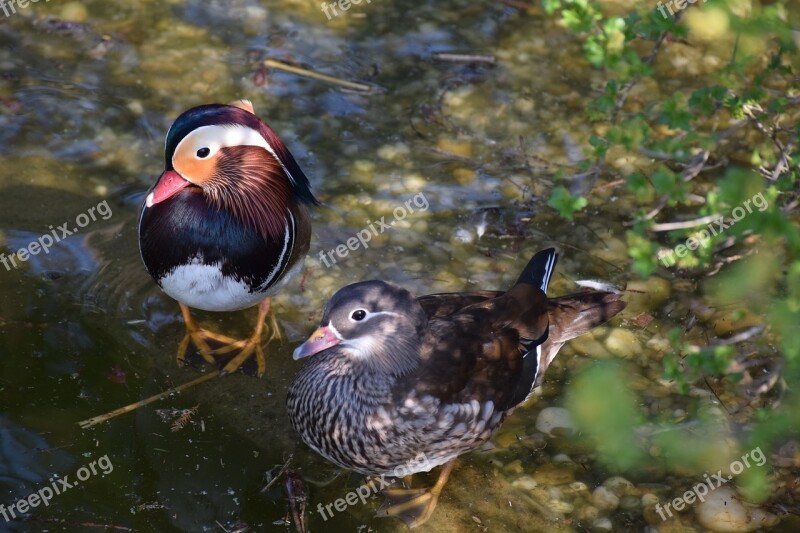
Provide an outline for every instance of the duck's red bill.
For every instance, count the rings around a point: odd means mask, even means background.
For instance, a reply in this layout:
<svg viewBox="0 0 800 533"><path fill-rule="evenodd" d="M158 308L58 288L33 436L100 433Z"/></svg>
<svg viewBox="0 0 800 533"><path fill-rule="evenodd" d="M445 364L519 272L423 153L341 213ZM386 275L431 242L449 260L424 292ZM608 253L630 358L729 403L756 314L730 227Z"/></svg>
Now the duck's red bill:
<svg viewBox="0 0 800 533"><path fill-rule="evenodd" d="M173 196L186 187L190 185L190 182L186 180L175 171L165 171L161 176L153 190L148 197L146 201L148 207L161 202Z"/></svg>
<svg viewBox="0 0 800 533"><path fill-rule="evenodd" d="M341 341L328 326L322 326L312 333L308 340L298 347L293 353L293 359L298 360L315 354L339 344Z"/></svg>

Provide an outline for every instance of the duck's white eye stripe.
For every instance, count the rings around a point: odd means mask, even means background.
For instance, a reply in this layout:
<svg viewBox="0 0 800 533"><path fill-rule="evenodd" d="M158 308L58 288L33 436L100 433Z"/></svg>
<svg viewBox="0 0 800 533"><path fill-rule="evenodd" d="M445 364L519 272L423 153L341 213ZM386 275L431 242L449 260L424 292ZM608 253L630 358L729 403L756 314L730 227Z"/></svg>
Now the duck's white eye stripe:
<svg viewBox="0 0 800 533"><path fill-rule="evenodd" d="M380 316L387 316L400 317L401 315L397 313L385 311L378 312L368 312L365 318L360 322L365 322L375 317Z"/></svg>
<svg viewBox="0 0 800 533"><path fill-rule="evenodd" d="M187 145L193 155L202 148L208 148L211 152L208 157L222 148L240 146L259 146L270 152L280 162L272 148L258 131L246 126L245 125L216 125L202 126L194 130L181 140L175 150L176 154L180 152L183 145Z"/></svg>

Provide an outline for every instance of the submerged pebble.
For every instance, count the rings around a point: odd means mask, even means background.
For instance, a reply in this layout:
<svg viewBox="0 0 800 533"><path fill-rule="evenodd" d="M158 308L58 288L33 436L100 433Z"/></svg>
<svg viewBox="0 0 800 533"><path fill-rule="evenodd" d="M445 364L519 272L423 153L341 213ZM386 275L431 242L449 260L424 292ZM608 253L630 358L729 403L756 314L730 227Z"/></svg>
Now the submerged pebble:
<svg viewBox="0 0 800 533"><path fill-rule="evenodd" d="M547 486L571 483L575 479L574 470L571 463L547 463L537 468L532 477L539 483Z"/></svg>
<svg viewBox="0 0 800 533"><path fill-rule="evenodd" d="M538 482L529 476L525 475L518 478L512 482L512 486L520 489L529 491L534 489L538 487Z"/></svg>
<svg viewBox="0 0 800 533"><path fill-rule="evenodd" d="M524 468L522 464L521 460L517 459L508 464L504 466L503 471L511 474L518 475L524 473Z"/></svg>
<svg viewBox="0 0 800 533"><path fill-rule="evenodd" d="M620 476L615 476L607 479L603 482L603 486L612 491L619 496L630 495L636 495L636 490L632 482Z"/></svg>
<svg viewBox="0 0 800 533"><path fill-rule="evenodd" d="M613 525L610 519L605 517L595 519L592 523L592 527L593 531L603 532L606 531L612 531Z"/></svg>
<svg viewBox="0 0 800 533"><path fill-rule="evenodd" d="M627 284L626 291L628 304L626 308L622 313L626 316L635 316L645 312L649 312L659 308L662 303L668 299L671 293L671 287L670 282L657 276L653 276L646 280L635 280L631 281Z"/></svg>
<svg viewBox="0 0 800 533"><path fill-rule="evenodd" d="M634 332L628 329L618 328L614 328L607 336L605 342L606 348L615 356L628 359L634 357L642 352L642 347Z"/></svg>
<svg viewBox="0 0 800 533"><path fill-rule="evenodd" d="M585 334L570 341L570 346L578 353L585 356L597 359L606 359L612 357L612 355L601 342L593 338L589 334Z"/></svg>
<svg viewBox="0 0 800 533"><path fill-rule="evenodd" d="M703 502L699 503L696 508L696 514L699 522L713 532L724 533L747 532L775 525L779 522L776 516L757 507L745 504L732 488L723 486L710 493Z"/></svg>
<svg viewBox="0 0 800 533"><path fill-rule="evenodd" d="M601 510L615 510L620 505L620 498L609 489L603 486L600 486L595 489L592 494L592 501L597 508Z"/></svg>
<svg viewBox="0 0 800 533"><path fill-rule="evenodd" d="M550 436L561 436L573 434L577 429L570 413L567 409L560 407L546 407L538 414L535 426L537 430Z"/></svg>
<svg viewBox="0 0 800 533"><path fill-rule="evenodd" d="M622 509L629 510L637 509L640 505L641 501L638 497L630 495L624 496L620 499L620 506Z"/></svg>

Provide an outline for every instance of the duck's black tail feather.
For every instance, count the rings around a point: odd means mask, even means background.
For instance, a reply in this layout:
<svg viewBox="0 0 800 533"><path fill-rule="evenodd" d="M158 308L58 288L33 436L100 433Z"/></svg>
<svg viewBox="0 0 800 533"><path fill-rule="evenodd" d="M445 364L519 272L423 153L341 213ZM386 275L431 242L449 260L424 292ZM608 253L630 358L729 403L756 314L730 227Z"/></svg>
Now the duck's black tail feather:
<svg viewBox="0 0 800 533"><path fill-rule="evenodd" d="M522 344L526 352L523 357L523 375L527 377L519 383L515 389L511 405L523 402L534 389L541 385L545 372L563 345L568 341L604 323L624 309L626 304L619 300L619 295L606 292L590 291L547 300L547 311L549 324L542 336L537 339L524 339ZM554 248L550 248L539 252L533 257L517 280L517 284L524 283L535 285L545 292L554 271L558 256Z"/></svg>
<svg viewBox="0 0 800 533"><path fill-rule="evenodd" d="M555 268L558 258L558 254L554 248L550 248L538 252L533 256L517 280L515 284L526 283L532 284L538 287L546 293L550 280Z"/></svg>

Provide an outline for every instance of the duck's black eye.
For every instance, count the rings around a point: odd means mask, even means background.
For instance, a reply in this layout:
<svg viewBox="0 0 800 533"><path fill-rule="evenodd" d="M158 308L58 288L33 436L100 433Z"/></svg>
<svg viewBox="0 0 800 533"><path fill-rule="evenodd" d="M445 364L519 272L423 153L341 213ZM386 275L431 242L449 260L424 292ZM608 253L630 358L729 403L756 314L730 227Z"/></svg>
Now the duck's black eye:
<svg viewBox="0 0 800 533"><path fill-rule="evenodd" d="M203 147L196 152L197 157L200 158L207 158L210 153L210 149L206 147Z"/></svg>
<svg viewBox="0 0 800 533"><path fill-rule="evenodd" d="M355 320L356 321L361 321L365 318L367 314L365 310L361 309L359 309L354 311L351 315L351 319Z"/></svg>

